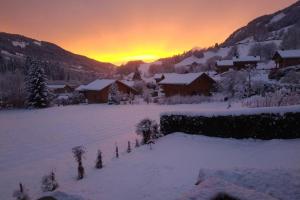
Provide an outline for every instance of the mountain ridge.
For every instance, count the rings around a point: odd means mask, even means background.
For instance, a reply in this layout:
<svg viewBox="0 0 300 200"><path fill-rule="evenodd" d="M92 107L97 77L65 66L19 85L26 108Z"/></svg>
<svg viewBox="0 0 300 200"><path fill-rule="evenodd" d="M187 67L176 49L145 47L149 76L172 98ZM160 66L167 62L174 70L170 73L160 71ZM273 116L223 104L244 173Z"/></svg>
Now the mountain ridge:
<svg viewBox="0 0 300 200"><path fill-rule="evenodd" d="M80 75L80 73L87 74L102 77L109 76L114 70L116 66L112 63L102 62L95 60L86 56L80 55L66 50L54 43L43 41L36 40L23 35L3 32L0 32L0 55L9 59L13 59L22 62L27 57L33 57L40 60L49 62L58 66L67 72Z"/></svg>

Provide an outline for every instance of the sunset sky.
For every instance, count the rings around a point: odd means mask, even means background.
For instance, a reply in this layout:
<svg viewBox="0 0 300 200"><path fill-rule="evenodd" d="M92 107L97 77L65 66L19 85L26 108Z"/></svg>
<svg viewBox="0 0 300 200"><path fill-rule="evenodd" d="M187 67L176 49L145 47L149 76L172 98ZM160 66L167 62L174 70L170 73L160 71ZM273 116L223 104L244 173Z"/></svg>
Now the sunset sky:
<svg viewBox="0 0 300 200"><path fill-rule="evenodd" d="M118 64L131 60L142 59L148 61L176 54L195 47L207 47L217 42L221 42L236 29L246 24L251 20L258 16L274 12L296 2L296 0L183 0L0 0L0 32L17 33L40 40L52 42L72 52L88 56L97 60L110 62Z"/></svg>

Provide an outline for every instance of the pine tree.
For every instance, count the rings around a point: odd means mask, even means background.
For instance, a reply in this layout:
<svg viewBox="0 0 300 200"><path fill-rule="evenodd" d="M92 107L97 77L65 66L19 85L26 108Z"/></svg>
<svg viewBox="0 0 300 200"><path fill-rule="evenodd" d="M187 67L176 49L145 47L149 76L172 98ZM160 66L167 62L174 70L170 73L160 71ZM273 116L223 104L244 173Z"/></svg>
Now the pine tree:
<svg viewBox="0 0 300 200"><path fill-rule="evenodd" d="M103 168L102 157L102 153L99 149L98 152L96 163L96 166L94 166L98 169L99 169Z"/></svg>
<svg viewBox="0 0 300 200"><path fill-rule="evenodd" d="M120 104L121 97L119 92L118 87L116 83L115 83L111 84L111 85L109 89L108 98L108 104Z"/></svg>
<svg viewBox="0 0 300 200"><path fill-rule="evenodd" d="M116 158L119 158L119 154L118 147L116 144L115 154L116 152Z"/></svg>
<svg viewBox="0 0 300 200"><path fill-rule="evenodd" d="M130 153L131 151L131 144L129 140L128 143L127 153Z"/></svg>
<svg viewBox="0 0 300 200"><path fill-rule="evenodd" d="M28 59L30 60L25 61L29 68L28 73L25 79L26 83L26 90L28 94L27 99L27 105L30 107L39 108L43 108L49 106L49 93L46 81L47 81L42 64L40 61Z"/></svg>
<svg viewBox="0 0 300 200"><path fill-rule="evenodd" d="M142 80L141 75L137 67L136 69L133 76L132 80L134 81L138 81Z"/></svg>

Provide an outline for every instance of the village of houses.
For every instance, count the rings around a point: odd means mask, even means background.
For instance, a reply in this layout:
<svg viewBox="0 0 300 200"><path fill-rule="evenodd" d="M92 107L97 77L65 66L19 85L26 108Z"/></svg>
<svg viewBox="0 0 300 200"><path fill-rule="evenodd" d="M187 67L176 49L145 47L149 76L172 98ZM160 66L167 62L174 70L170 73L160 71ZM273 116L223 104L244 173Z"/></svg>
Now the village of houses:
<svg viewBox="0 0 300 200"><path fill-rule="evenodd" d="M48 87L56 96L58 100L58 105L63 105L67 104L69 96L74 93L81 94L81 103L107 103L109 99L109 92L112 85L115 85L120 95L120 104L126 104L141 103L141 99L148 103L159 103L163 99L178 96L186 97L191 96L212 96L217 93L217 88L222 84L226 84L221 81L229 71L247 71L249 74L249 82L264 81L267 83L276 83L276 73L281 70L287 69L292 66L296 66L300 64L300 50L277 50L271 61L266 62L261 60L260 56L235 56L229 60L217 60L213 68L207 71L192 73L164 73L152 74L146 73L138 68L133 72L125 76L119 76L109 79L97 79L89 83L82 85L60 82L49 82ZM174 66L190 69L198 65L196 56L190 56ZM227 100L230 96L223 95L220 100ZM235 85L242 84L236 81Z"/></svg>

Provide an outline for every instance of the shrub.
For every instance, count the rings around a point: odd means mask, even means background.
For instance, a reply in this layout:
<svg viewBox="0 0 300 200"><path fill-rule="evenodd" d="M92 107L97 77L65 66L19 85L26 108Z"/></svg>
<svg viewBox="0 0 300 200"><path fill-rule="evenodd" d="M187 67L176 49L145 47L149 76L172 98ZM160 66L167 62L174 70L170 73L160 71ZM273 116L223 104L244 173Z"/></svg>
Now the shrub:
<svg viewBox="0 0 300 200"><path fill-rule="evenodd" d="M23 186L21 182L19 185L19 190L15 190L13 193L13 197L17 198L15 199L18 200L30 200L29 195L28 197L27 191Z"/></svg>
<svg viewBox="0 0 300 200"><path fill-rule="evenodd" d="M43 192L53 191L58 188L58 184L55 177L55 173L53 172L49 173L51 174L45 175L42 179L42 185L41 187Z"/></svg>
<svg viewBox="0 0 300 200"><path fill-rule="evenodd" d="M143 139L143 144L147 144L151 139L157 137L159 133L159 127L156 121L151 119L145 118L137 124L136 128L136 132L138 135L142 135Z"/></svg>
<svg viewBox="0 0 300 200"><path fill-rule="evenodd" d="M263 96L253 96L242 101L242 105L246 107L252 107L250 108L261 107L265 107L282 106L295 105L300 104L300 92L294 91L287 91L289 90L283 88L274 92L271 92L267 93Z"/></svg>
<svg viewBox="0 0 300 200"><path fill-rule="evenodd" d="M128 142L127 153L130 153L131 151L131 144L129 140Z"/></svg>
<svg viewBox="0 0 300 200"><path fill-rule="evenodd" d="M99 150L98 150L96 163L95 167L98 169L104 168L103 167L102 156L102 152Z"/></svg>
<svg viewBox="0 0 300 200"><path fill-rule="evenodd" d="M72 147L72 151L74 155L74 157L75 159L78 164L78 180L82 179L84 176L84 168L82 164L82 160L83 156L85 153L85 148L82 146L77 146L73 148Z"/></svg>
<svg viewBox="0 0 300 200"><path fill-rule="evenodd" d="M227 194L222 192L223 193L218 193L216 196L211 199L212 200L239 200L239 199Z"/></svg>
<svg viewBox="0 0 300 200"><path fill-rule="evenodd" d="M245 138L271 139L278 138L286 139L293 138L300 138L300 112L296 113L287 113L283 114L279 113L266 113L245 115L211 116L210 117L204 116L191 116L184 114L165 114L160 117L161 131L164 134L168 134L176 132L182 132L190 134L197 134L215 137L234 138L240 139Z"/></svg>

